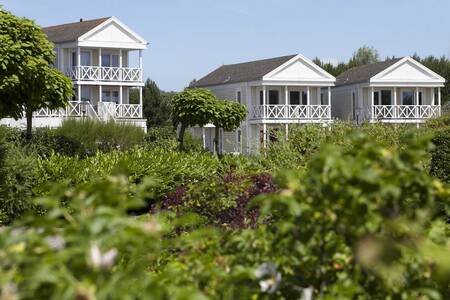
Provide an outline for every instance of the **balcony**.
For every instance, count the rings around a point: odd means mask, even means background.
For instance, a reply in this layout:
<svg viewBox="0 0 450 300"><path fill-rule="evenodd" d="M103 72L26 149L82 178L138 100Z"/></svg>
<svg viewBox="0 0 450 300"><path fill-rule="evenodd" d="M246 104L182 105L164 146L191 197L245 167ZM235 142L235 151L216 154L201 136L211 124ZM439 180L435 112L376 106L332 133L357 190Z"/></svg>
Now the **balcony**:
<svg viewBox="0 0 450 300"><path fill-rule="evenodd" d="M142 68L116 67L110 67L88 66L80 66L78 67L72 67L67 70L66 75L73 80L82 81L92 81L115 82L142 82Z"/></svg>
<svg viewBox="0 0 450 300"><path fill-rule="evenodd" d="M66 107L54 110L51 110L47 108L42 108L33 113L33 117L38 118L53 118L58 117L62 118L73 117L86 117L100 120L123 119L142 119L142 106L138 104L119 104L108 102L101 102L95 107L89 102L81 102L71 101Z"/></svg>
<svg viewBox="0 0 450 300"><path fill-rule="evenodd" d="M294 120L306 122L318 122L327 120L331 120L331 110L329 105L255 105L251 107L250 116L250 120Z"/></svg>
<svg viewBox="0 0 450 300"><path fill-rule="evenodd" d="M372 108L372 120L374 121L378 120L388 122L406 122L411 121L415 122L419 121L423 121L427 119L439 117L441 113L441 109L439 105L373 105Z"/></svg>

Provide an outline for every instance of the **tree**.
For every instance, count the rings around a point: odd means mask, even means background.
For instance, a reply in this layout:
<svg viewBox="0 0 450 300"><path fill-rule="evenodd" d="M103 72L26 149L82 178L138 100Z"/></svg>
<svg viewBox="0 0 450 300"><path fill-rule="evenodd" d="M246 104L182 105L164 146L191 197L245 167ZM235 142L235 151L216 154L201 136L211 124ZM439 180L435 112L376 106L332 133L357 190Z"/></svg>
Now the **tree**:
<svg viewBox="0 0 450 300"><path fill-rule="evenodd" d="M179 133L179 145L181 151L183 149L184 135L187 128L191 126L203 126L209 123L213 118L217 112L216 97L212 92L206 89L185 89L184 91L175 95L172 100L173 104L172 111L173 124L176 126L181 125Z"/></svg>
<svg viewBox="0 0 450 300"><path fill-rule="evenodd" d="M219 151L219 139L218 141L220 127L221 128L226 131L233 131L237 129L245 118L247 114L247 111L245 107L239 103L229 100L217 100L216 103L216 109L214 110L215 114L213 115L212 122L215 126L215 136L214 140L215 150L217 154L221 154Z"/></svg>
<svg viewBox="0 0 450 300"><path fill-rule="evenodd" d="M363 46L354 52L352 58L349 60L348 65L349 68L367 64L371 64L379 61L379 56L378 52L374 47L364 46Z"/></svg>
<svg viewBox="0 0 450 300"><path fill-rule="evenodd" d="M32 21L24 18L20 18L0 8L0 118L9 117L17 119L22 118L25 110L27 125L27 138L31 138L32 118L33 112L43 107L54 109L65 106L73 93L72 82L60 72L51 66L55 59L54 46L46 37L39 27Z"/></svg>

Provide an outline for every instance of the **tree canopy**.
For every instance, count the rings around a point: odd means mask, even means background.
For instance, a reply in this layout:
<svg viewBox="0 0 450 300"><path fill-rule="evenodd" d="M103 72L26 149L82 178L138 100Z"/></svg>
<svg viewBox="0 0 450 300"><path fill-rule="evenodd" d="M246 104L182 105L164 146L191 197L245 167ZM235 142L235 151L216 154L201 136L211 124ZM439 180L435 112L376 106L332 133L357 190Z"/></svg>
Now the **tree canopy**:
<svg viewBox="0 0 450 300"><path fill-rule="evenodd" d="M0 118L4 117L21 118L26 112L27 122L27 135L31 135L31 121L33 111L46 107L53 109L65 106L73 93L71 81L60 72L51 66L55 59L54 46L47 38L38 25L32 21L24 18L20 18L0 8Z"/></svg>

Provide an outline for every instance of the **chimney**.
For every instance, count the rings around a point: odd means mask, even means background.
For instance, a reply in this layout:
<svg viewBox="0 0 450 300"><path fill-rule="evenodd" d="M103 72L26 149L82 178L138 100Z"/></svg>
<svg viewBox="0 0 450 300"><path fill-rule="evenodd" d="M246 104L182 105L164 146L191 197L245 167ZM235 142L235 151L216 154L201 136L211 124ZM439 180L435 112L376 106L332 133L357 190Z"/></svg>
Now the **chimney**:
<svg viewBox="0 0 450 300"><path fill-rule="evenodd" d="M80 22L83 22L83 20L84 19L80 18Z"/></svg>

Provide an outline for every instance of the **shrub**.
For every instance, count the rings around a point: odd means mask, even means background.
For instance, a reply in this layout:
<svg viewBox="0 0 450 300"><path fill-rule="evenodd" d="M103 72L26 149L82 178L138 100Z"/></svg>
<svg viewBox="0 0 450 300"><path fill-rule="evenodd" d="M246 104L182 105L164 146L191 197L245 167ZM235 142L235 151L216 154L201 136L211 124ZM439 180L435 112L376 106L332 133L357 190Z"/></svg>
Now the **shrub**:
<svg viewBox="0 0 450 300"><path fill-rule="evenodd" d="M450 129L440 132L434 137L433 141L435 148L432 152L432 156L430 169L430 173L445 182L450 183Z"/></svg>
<svg viewBox="0 0 450 300"><path fill-rule="evenodd" d="M74 143L79 143L85 152L79 155L92 154L99 150L105 152L115 149L124 150L143 143L144 141L145 134L142 129L132 125L121 123L117 123L112 121L106 122L101 122L91 119L75 120L77 119L66 119L60 128L55 129L57 136L62 136Z"/></svg>

